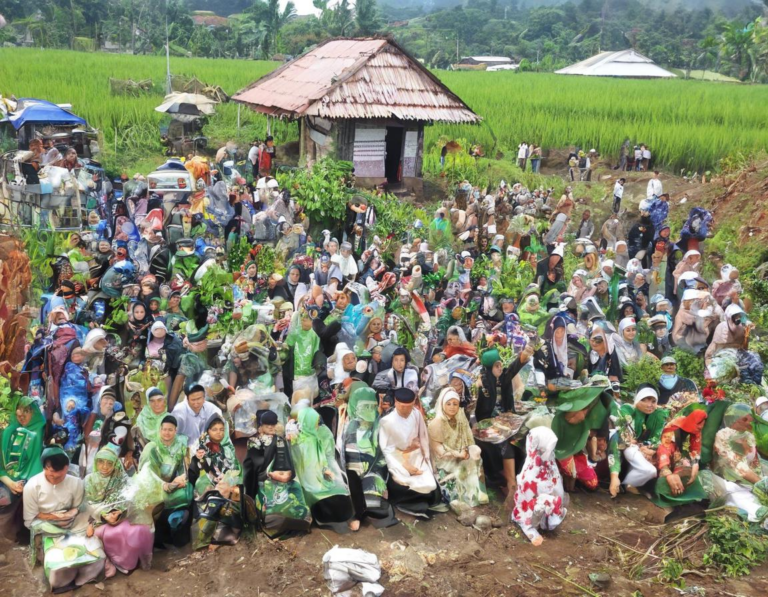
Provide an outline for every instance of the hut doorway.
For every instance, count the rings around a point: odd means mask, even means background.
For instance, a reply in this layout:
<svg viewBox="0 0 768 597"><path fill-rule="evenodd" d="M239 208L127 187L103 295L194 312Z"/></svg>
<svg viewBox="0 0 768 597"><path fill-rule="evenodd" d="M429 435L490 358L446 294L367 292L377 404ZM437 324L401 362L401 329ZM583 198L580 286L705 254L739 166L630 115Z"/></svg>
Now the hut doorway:
<svg viewBox="0 0 768 597"><path fill-rule="evenodd" d="M388 126L386 129L386 138L385 177L389 183L399 183L401 179L401 169L404 128L396 126Z"/></svg>

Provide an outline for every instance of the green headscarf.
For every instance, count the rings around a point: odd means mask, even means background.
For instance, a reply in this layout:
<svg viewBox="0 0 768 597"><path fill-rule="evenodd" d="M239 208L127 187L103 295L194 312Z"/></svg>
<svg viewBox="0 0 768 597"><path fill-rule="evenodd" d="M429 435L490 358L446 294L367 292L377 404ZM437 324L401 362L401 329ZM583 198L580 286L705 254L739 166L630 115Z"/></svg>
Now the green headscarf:
<svg viewBox="0 0 768 597"><path fill-rule="evenodd" d="M19 396L12 410L10 423L2 433L2 439L0 443L0 476L7 476L14 481L22 480L26 481L43 470L41 456L43 449L44 432L46 421L35 400L25 396ZM22 427L16 417L16 411L20 408L28 408L32 410L32 417L27 427Z"/></svg>
<svg viewBox="0 0 768 597"><path fill-rule="evenodd" d="M359 403L368 402L372 402L376 405L378 401L377 395L374 389L364 385L362 385L353 389L350 396L348 411L348 415L350 419L356 419L361 418L358 409Z"/></svg>
<svg viewBox="0 0 768 597"><path fill-rule="evenodd" d="M167 410L167 403L164 411L160 414L155 414L152 410L149 403L150 397L154 390L162 392L159 388L151 387L146 391L147 399L147 403L140 412L136 420L136 424L140 430L144 438L149 442L159 442L159 432L161 424L163 418L169 414Z"/></svg>
<svg viewBox="0 0 768 597"><path fill-rule="evenodd" d="M497 362L501 360L499 352L497 349L491 349L484 352L481 357L481 362L484 367L490 368Z"/></svg>
<svg viewBox="0 0 768 597"><path fill-rule="evenodd" d="M209 467L213 467L221 474L226 476L227 483L234 486L242 483L243 477L242 467L236 456L235 449L230 437L228 426L220 414L214 413L208 420L206 424L206 430L199 439L198 449L205 452L203 459ZM224 437L218 444L218 450L215 449L215 442L210 438L209 431L215 423L221 423L225 427ZM200 476L196 485L196 489L199 495L202 495L207 487L215 485L206 473Z"/></svg>
<svg viewBox="0 0 768 597"><path fill-rule="evenodd" d="M735 422L745 416L752 414L752 409L747 404L741 403L733 403L727 409L723 417L723 422L726 427L730 427Z"/></svg>
<svg viewBox="0 0 768 597"><path fill-rule="evenodd" d="M294 459L296 472L301 485L304 490L307 503L310 507L321 500L334 495L349 495L335 458L335 442L332 434L328 427L319 425L320 418L318 412L312 408L308 407L300 411L298 417L300 431L297 437L292 440L291 454ZM333 474L333 479L328 479L325 474L326 470Z"/></svg>
<svg viewBox="0 0 768 597"><path fill-rule="evenodd" d="M558 408L559 412L554 416L551 428L558 439L555 454L556 458L561 460L570 457L584 449L591 430L600 428L610 412L599 398L605 388L590 386L563 393ZM565 418L566 412L576 412L591 407L582 423L574 424L568 423Z"/></svg>
<svg viewBox="0 0 768 597"><path fill-rule="evenodd" d="M88 474L85 480L85 492L86 498L90 504L102 506L101 511L106 512L113 509L125 509L125 501L122 493L128 482L128 477L118 456L115 447L108 445L98 451L94 460L94 472ZM99 461L107 461L114 465L112 472L106 476L100 473L97 465Z"/></svg>

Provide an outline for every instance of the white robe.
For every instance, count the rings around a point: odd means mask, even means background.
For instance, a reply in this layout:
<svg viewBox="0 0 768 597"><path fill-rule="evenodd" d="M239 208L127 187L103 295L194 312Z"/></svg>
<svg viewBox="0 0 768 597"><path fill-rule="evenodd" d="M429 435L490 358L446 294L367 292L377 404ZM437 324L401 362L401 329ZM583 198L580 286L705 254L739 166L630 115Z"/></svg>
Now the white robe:
<svg viewBox="0 0 768 597"><path fill-rule="evenodd" d="M437 486L430 461L429 438L426 425L420 412L415 408L407 418L403 418L394 410L381 419L379 431L379 443L386 460L388 469L394 481L418 493L427 494L435 490ZM417 437L422 448L407 453L404 452ZM406 461L412 466L422 471L420 475L410 475L404 465Z"/></svg>

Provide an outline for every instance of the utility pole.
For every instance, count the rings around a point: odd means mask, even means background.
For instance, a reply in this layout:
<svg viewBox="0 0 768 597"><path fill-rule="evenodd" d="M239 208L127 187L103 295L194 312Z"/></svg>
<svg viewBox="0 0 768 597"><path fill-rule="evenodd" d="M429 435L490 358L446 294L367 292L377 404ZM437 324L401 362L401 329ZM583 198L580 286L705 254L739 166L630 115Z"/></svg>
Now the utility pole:
<svg viewBox="0 0 768 597"><path fill-rule="evenodd" d="M457 64L458 64L460 60L459 53L459 34L457 29L456 34L456 58Z"/></svg>
<svg viewBox="0 0 768 597"><path fill-rule="evenodd" d="M166 64L167 68L166 83L166 94L168 95L172 93L172 89L170 65L169 38L168 28L167 9L167 2L166 4L166 17L165 22L166 44Z"/></svg>

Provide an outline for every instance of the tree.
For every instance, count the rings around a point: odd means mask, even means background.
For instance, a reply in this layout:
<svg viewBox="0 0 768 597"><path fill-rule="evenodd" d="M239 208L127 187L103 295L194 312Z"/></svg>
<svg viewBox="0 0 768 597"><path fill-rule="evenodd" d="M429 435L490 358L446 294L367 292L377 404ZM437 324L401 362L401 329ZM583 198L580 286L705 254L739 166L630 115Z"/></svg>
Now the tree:
<svg viewBox="0 0 768 597"><path fill-rule="evenodd" d="M377 5L376 0L357 0L355 7L355 17L358 35L366 36L371 35L379 31L382 25L380 16Z"/></svg>
<svg viewBox="0 0 768 597"><path fill-rule="evenodd" d="M721 38L721 45L724 53L729 57L736 68L738 78L743 81L749 79L752 69L752 57L749 52L753 49L754 41L752 24L746 27L737 21L727 23L724 27Z"/></svg>

